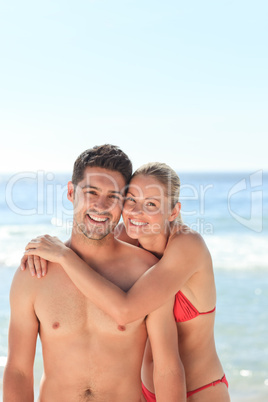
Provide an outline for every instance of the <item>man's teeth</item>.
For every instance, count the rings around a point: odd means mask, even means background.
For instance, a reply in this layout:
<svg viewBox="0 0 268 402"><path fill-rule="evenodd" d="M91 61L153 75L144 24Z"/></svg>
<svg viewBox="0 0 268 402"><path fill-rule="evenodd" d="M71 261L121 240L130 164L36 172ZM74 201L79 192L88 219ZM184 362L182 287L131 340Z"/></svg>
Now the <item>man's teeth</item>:
<svg viewBox="0 0 268 402"><path fill-rule="evenodd" d="M145 222L135 221L131 219L130 218L130 222L134 225L138 226L142 226L148 224Z"/></svg>
<svg viewBox="0 0 268 402"><path fill-rule="evenodd" d="M102 218L97 216L89 215L89 217L93 220L97 222L104 222L109 219L107 218Z"/></svg>

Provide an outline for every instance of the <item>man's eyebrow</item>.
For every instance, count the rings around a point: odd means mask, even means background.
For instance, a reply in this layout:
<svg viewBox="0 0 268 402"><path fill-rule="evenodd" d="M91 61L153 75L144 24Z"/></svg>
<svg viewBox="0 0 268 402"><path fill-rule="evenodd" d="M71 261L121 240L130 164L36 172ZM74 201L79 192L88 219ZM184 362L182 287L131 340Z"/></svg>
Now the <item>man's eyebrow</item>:
<svg viewBox="0 0 268 402"><path fill-rule="evenodd" d="M94 189L98 191L101 191L102 189L95 186L89 185L85 185L81 188L84 189L89 188ZM107 191L110 193L122 195L123 194L119 191L111 190Z"/></svg>
<svg viewBox="0 0 268 402"><path fill-rule="evenodd" d="M90 185L85 185L81 188L83 189L88 188L97 189L95 190L100 190L100 188Z"/></svg>

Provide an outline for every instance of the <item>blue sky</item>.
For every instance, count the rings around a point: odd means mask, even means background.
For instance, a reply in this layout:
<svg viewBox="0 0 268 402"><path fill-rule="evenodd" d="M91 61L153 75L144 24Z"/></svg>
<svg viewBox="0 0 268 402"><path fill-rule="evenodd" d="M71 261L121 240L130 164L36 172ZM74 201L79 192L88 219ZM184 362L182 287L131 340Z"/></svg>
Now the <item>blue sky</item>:
<svg viewBox="0 0 268 402"><path fill-rule="evenodd" d="M264 0L191 0L186 1L174 0L78 0L28 1L10 0L0 4L0 33L1 37L0 94L1 171L45 170L52 171L70 171L77 156L84 150L94 145L109 142L120 146L131 157L135 168L149 161L164 161L178 171L249 170L268 169L267 151L268 147L268 48L268 2Z"/></svg>

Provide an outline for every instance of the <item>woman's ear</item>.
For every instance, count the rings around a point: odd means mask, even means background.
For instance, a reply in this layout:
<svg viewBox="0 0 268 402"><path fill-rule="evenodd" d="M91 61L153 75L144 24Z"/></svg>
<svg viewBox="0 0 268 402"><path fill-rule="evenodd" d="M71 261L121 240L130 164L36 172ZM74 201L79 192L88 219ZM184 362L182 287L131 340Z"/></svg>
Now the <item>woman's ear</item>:
<svg viewBox="0 0 268 402"><path fill-rule="evenodd" d="M172 210L170 215L169 220L171 222L173 221L179 216L181 208L181 203L179 202L177 202Z"/></svg>

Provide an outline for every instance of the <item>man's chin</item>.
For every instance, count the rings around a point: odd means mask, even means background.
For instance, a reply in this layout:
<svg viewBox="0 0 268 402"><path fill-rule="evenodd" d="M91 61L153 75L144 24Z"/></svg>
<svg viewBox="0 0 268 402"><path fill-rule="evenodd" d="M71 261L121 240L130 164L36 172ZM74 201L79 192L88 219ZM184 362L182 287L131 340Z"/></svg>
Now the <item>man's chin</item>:
<svg viewBox="0 0 268 402"><path fill-rule="evenodd" d="M114 227L111 227L110 226L103 228L104 227L95 228L88 230L88 228L83 227L82 229L80 226L80 229L83 235L87 238L91 240L101 240L113 233L114 229Z"/></svg>
<svg viewBox="0 0 268 402"><path fill-rule="evenodd" d="M110 232L110 230L96 230L98 229L91 230L87 230L84 228L80 228L81 233L88 239L93 240L101 240L107 236Z"/></svg>
<svg viewBox="0 0 268 402"><path fill-rule="evenodd" d="M111 223L104 225L87 225L84 223L80 223L79 225L76 221L76 226L77 232L85 236L87 239L92 240L101 240L106 237L110 234L113 234L116 225L114 224L112 225Z"/></svg>
<svg viewBox="0 0 268 402"><path fill-rule="evenodd" d="M95 234L89 233L83 233L83 234L86 238L90 240L94 240L99 241L103 239L109 235L109 233L97 234L93 233Z"/></svg>

